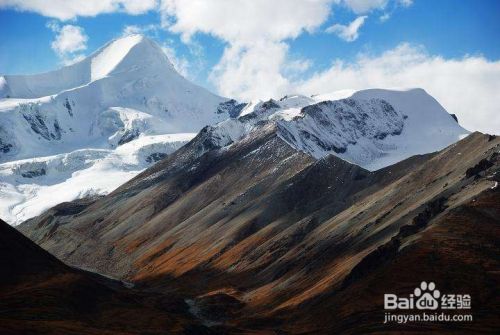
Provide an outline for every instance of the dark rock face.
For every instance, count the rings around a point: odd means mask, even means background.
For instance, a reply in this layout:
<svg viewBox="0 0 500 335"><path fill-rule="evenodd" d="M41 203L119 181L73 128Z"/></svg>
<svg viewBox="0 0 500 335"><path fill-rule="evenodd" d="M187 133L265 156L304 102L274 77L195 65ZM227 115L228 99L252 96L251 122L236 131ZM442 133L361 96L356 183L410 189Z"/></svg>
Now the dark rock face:
<svg viewBox="0 0 500 335"><path fill-rule="evenodd" d="M259 106L255 108L252 112L239 117L240 122L245 122L250 120L255 119L261 115L273 110L274 110L281 107L280 106L274 99L270 99L270 100L264 102Z"/></svg>
<svg viewBox="0 0 500 335"><path fill-rule="evenodd" d="M159 152L155 153L153 153L146 157L146 162L149 163L153 163L161 160L168 156L168 154Z"/></svg>
<svg viewBox="0 0 500 335"><path fill-rule="evenodd" d="M19 107L23 117L29 125L32 130L43 138L47 140L60 140L62 136L62 130L59 124L57 119L53 121L51 128L49 122L42 114L40 110L38 105L33 103L29 103L27 104L21 104Z"/></svg>
<svg viewBox="0 0 500 335"><path fill-rule="evenodd" d="M209 126L205 126L199 133L191 143L196 147L196 154L199 155L205 152L214 150L219 149L224 146L230 144L232 141L229 139L221 137L216 131L215 127Z"/></svg>
<svg viewBox="0 0 500 335"><path fill-rule="evenodd" d="M62 131L57 120L55 120L53 125L54 129L54 132L50 132L52 133L50 135L52 139L59 140L61 139L61 133Z"/></svg>
<svg viewBox="0 0 500 335"><path fill-rule="evenodd" d="M51 137L48 129L43 118L39 115L34 115L34 116L22 114L25 119L29 124L32 130L36 133L40 135L47 140L50 140Z"/></svg>
<svg viewBox="0 0 500 335"><path fill-rule="evenodd" d="M46 175L46 170L43 168L40 169L31 171L22 172L21 175L25 178L32 178L41 176Z"/></svg>
<svg viewBox="0 0 500 335"><path fill-rule="evenodd" d="M384 139L389 136L398 136L403 132L406 117L386 101L382 99L359 100L353 99L344 99L336 101L325 101L302 108L301 115L297 116L291 121L282 121L279 129L284 139L292 145L314 152L319 151L341 154L349 150L349 146L357 145L363 139L373 142ZM295 139L292 134L298 133L302 135ZM311 124L316 125L311 128Z"/></svg>
<svg viewBox="0 0 500 335"><path fill-rule="evenodd" d="M397 135L401 134L404 124L401 119L404 118L396 112L392 105L381 99L374 99L370 100L372 108L380 108L384 120L390 121L389 127L392 128L390 132L383 132L378 129L382 127L375 127L375 133L371 134L373 129L370 123L378 120L370 120L370 115L365 112L358 100L352 99L344 99L336 101L326 101L305 107L301 111L306 115L308 115L317 120L322 126L335 128L339 126L331 124L330 118L326 117L326 113L333 113L337 119L341 122L341 126L343 130L351 129L357 132L363 137L372 136L375 138L382 139L389 135Z"/></svg>
<svg viewBox="0 0 500 335"><path fill-rule="evenodd" d="M243 109L247 104L245 103L239 103L235 100L234 99L230 99L230 100L220 103L217 109L217 113L222 114L226 114L230 116L228 117L234 118L238 117L241 112Z"/></svg>
<svg viewBox="0 0 500 335"><path fill-rule="evenodd" d="M2 139L0 137L0 152L5 153L6 153L10 152L13 147L13 145L9 143L4 143Z"/></svg>
<svg viewBox="0 0 500 335"><path fill-rule="evenodd" d="M450 114L450 115L458 124L458 116L457 118L456 114Z"/></svg>
<svg viewBox="0 0 500 335"><path fill-rule="evenodd" d="M74 113L73 115L73 108L71 103L70 103L68 98L66 98L64 104L63 104L67 111L70 116L73 117ZM73 101L73 105L74 107L74 103Z"/></svg>
<svg viewBox="0 0 500 335"><path fill-rule="evenodd" d="M139 130L135 129L131 129L133 130L126 130L118 142L118 145L122 145L131 141L139 137Z"/></svg>
<svg viewBox="0 0 500 335"><path fill-rule="evenodd" d="M294 135L285 127L280 123L277 123L277 128L279 132L280 136L282 136L285 140L286 141L290 143L293 143L297 141Z"/></svg>
<svg viewBox="0 0 500 335"><path fill-rule="evenodd" d="M314 142L321 148L326 151L333 151L336 153L344 153L348 150L346 146L337 146L333 144L328 144L323 141L318 137L315 135L301 129L300 134L306 139L310 139Z"/></svg>
<svg viewBox="0 0 500 335"><path fill-rule="evenodd" d="M480 173L494 165L494 162L498 156L497 152L489 159L483 159L474 166L468 169L467 170L465 174L467 179L474 176L478 177Z"/></svg>
<svg viewBox="0 0 500 335"><path fill-rule="evenodd" d="M337 101L327 101L319 103L315 105L304 107L303 112L314 118L319 119L321 125L335 127L324 115L325 108L332 111L345 126L341 127L345 130L351 129L359 133L362 137L372 137L378 139L383 139L389 135L400 135L405 124L401 121L402 116L396 112L392 105L381 99L373 99L370 101L374 107L380 108L382 112L382 118L391 123L387 125L391 128L391 131L387 132L379 129L382 127L375 127L375 133L372 134L373 128L370 123L370 117L359 103L359 101L354 99L345 99Z"/></svg>
<svg viewBox="0 0 500 335"><path fill-rule="evenodd" d="M262 109L267 111L268 110L276 108L280 108L280 106L274 99L270 99L262 104L261 107Z"/></svg>

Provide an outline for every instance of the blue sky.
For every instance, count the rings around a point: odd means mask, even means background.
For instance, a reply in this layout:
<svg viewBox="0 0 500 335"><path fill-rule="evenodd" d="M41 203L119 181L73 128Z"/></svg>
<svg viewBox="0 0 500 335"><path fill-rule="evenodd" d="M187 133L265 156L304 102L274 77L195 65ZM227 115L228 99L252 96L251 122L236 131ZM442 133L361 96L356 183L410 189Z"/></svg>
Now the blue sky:
<svg viewBox="0 0 500 335"><path fill-rule="evenodd" d="M378 10L366 20L365 24L361 27L358 39L352 42L346 42L334 35L325 33L320 30L313 33L304 33L297 38L290 40L292 54L314 60L313 70L319 70L330 65L332 59L354 57L359 51L367 51L377 53L394 47L401 42L409 42L424 46L430 53L450 57L461 57L468 54L480 54L491 60L500 59L500 1L492 0L462 0L458 2L454 0L416 0L408 7L396 7L392 4L388 5L387 10ZM0 12L0 51L0 74L26 74L47 71L60 66L60 59L50 46L55 34L45 25L53 19L31 12L20 12L13 9L3 8ZM140 15L131 15L124 13L115 13L98 15L94 17L79 17L68 22L83 27L89 38L85 54L90 54L108 41L121 35L127 25L143 26L160 23L160 14L154 10ZM221 57L224 47L224 41L206 34L199 34L194 39L203 47L204 65L200 79L205 78L210 68L214 66ZM172 40L178 53L194 62L196 57L190 53L188 48L180 42L179 35L163 30L158 30L155 34L147 33L153 38L159 41ZM356 18L357 14L343 6L335 6L327 21L321 25L327 27L335 23L347 23ZM380 22L380 16L392 10L392 16L384 22Z"/></svg>
<svg viewBox="0 0 500 335"><path fill-rule="evenodd" d="M41 5L35 0L0 0L0 74L27 74L48 71L90 54L108 41L123 35L125 30L144 33L163 46L174 63L185 76L217 93L242 99L279 95L287 92L314 93L321 89L358 88L377 86L423 86L445 106L463 117L475 129L485 128L481 122L472 122L477 116L465 111L477 105L472 101L462 101L461 87L449 90L458 81L473 82L482 98L498 101L496 95L488 97L489 91L498 88L498 80L491 76L498 71L500 56L500 0L439 0L279 0L271 2L262 0L237 0L230 2L222 0L191 1L175 0L87 0L85 7L74 0L54 0ZM480 118L499 118L495 107L480 103L480 107L489 110ZM66 26L76 27L76 34L64 36ZM429 75L439 73L440 85ZM65 41L76 36L80 41ZM61 43L53 46L58 37ZM500 128L500 120L493 129Z"/></svg>

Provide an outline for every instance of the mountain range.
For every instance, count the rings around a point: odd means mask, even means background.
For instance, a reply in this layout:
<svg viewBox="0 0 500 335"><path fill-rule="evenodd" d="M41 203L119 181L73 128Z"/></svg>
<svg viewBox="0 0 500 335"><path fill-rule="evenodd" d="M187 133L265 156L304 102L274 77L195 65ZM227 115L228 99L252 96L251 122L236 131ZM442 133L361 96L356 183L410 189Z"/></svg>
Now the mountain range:
<svg viewBox="0 0 500 335"><path fill-rule="evenodd" d="M239 103L235 100L219 97L190 82L178 74L160 47L154 42L140 35L131 35L111 42L80 62L46 74L17 76L5 75L0 78L0 193L3 200L0 209L0 216L12 224L18 224L62 202L106 194L188 142L205 126L213 124L223 146L235 142L248 135L263 123L275 123L279 128L279 134L288 144L317 158L332 154L371 170L390 165L410 156L439 150L469 134L434 99L421 89L398 91L379 90L345 91L309 97L294 95L275 100Z"/></svg>
<svg viewBox="0 0 500 335"><path fill-rule="evenodd" d="M134 35L111 42L85 60L52 73L35 76L4 76L1 82L0 138L3 146L0 169L2 213L24 236L2 221L2 262L11 270L1 286L0 326L12 332L163 334L341 334L425 332L444 333L494 333L498 325L500 191L500 138L467 130L423 89L343 91L311 96L291 95L265 101L239 102L212 94L180 77L157 45L143 36ZM465 293L472 297L473 322L442 323L384 324L384 293L409 294L423 281L431 281L443 292ZM21 301L41 301L35 308L25 308ZM73 302L58 302L68 295Z"/></svg>
<svg viewBox="0 0 500 335"><path fill-rule="evenodd" d="M217 96L188 81L177 73L165 54L156 43L139 35L132 35L109 43L84 60L62 69L40 75L2 76L0 81L0 196L3 200L0 210L0 216L12 224L17 224L61 202L108 193L153 163L186 143L204 126L227 118L237 102Z"/></svg>

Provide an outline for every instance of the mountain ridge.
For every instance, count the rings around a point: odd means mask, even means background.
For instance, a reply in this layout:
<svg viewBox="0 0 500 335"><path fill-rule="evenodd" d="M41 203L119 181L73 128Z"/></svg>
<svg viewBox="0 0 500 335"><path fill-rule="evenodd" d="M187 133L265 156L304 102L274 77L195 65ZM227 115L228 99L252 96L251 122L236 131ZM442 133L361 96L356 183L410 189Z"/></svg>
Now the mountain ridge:
<svg viewBox="0 0 500 335"><path fill-rule="evenodd" d="M171 153L191 139L204 125L216 123L230 116L236 101L218 96L190 82L175 71L167 57L156 43L139 35L132 35L111 42L83 61L55 72L38 76L8 77L21 79L21 84L32 83L21 87L20 91L52 95L24 99L12 97L0 99L0 195L4 200L0 207L0 216L12 223L18 223L61 202L83 197L108 193L153 163ZM44 92L49 82L55 85L50 89L63 89L59 92ZM71 80L65 83L64 72ZM76 78L80 82L72 82Z"/></svg>
<svg viewBox="0 0 500 335"><path fill-rule="evenodd" d="M409 330L405 325L382 326L381 297L390 286L403 293L431 273L438 287L457 292L476 292L495 276L484 267L467 268L467 259L452 257L441 249L432 249L443 238L456 253L462 244L457 237L466 232L472 239L464 251L474 259L480 257L472 246L477 242L498 238L493 212L498 210L494 199L498 199L499 138L474 133L439 152L413 157L382 169L371 172L332 155L317 160L289 145L270 127L255 135L221 148L204 146L206 138L200 135L188 144L105 197L79 208L77 213L66 212L69 203L17 227L39 244L71 264L110 274L135 283L141 287L159 290L175 287L211 322L222 323L230 334L245 331L285 331L293 333L365 332L372 327L382 333L388 329ZM474 226L458 224L454 213L470 206L483 206L488 227L473 235L468 231ZM474 327L486 330L492 318L491 299L475 293L475 305L480 312L474 324L462 323L455 328L465 333ZM421 274L411 263L399 262L401 258L415 260L409 249L451 260L446 272L433 268L432 262L417 262L426 268ZM399 261L380 263L380 268L391 265L401 282L379 280L378 264L386 258ZM464 271L470 280L457 283L456 278L446 275L451 271ZM428 229L442 229L445 222L446 235L431 236ZM358 291L371 297L365 310ZM436 333L442 333L446 327L439 324L428 327ZM486 249L480 254L489 255L492 243L482 242ZM366 322L356 322L359 312L367 316ZM367 283L379 284L374 295ZM333 312L323 311L321 306L328 306ZM302 313L306 305L312 314Z"/></svg>
<svg viewBox="0 0 500 335"><path fill-rule="evenodd" d="M373 171L393 164L417 154L424 154L437 151L467 136L469 132L461 127L449 113L434 99L422 89L410 89L402 91L375 89L350 92L342 97L337 96L334 100L324 100L328 97L285 96L278 101L272 99L265 102L249 103L241 112L239 117L226 120L208 128L219 146L229 145L247 136L266 123L275 123L280 137L293 147L309 154L317 159L331 154ZM432 137L434 141L428 141L427 137Z"/></svg>
<svg viewBox="0 0 500 335"><path fill-rule="evenodd" d="M166 59L166 55L162 51L157 49L157 45L147 38L142 35L136 34L115 39L109 42L84 59L63 68L38 74L26 75L4 75L0 76L0 80L3 84L0 87L0 98L4 98L8 95L11 98L20 98L24 99L37 98L56 94L83 86L111 74L119 65L125 61L127 57L131 57L132 50L142 44L141 53L147 56L151 53L157 53ZM37 89L36 85L42 85L41 81L52 81L52 77L60 77L58 83L65 86L58 86L50 87L45 91L43 87ZM173 70L173 66L167 57L168 63ZM33 81L37 81L34 83L29 83Z"/></svg>
<svg viewBox="0 0 500 335"><path fill-rule="evenodd" d="M108 193L190 141L201 129L207 148L230 146L246 137L250 137L268 124L276 124L276 133L293 148L319 159L330 154L373 171L398 162L414 155L438 151L469 134L423 89L345 91L308 97L299 95L286 96L278 100L241 102L218 96L192 83L177 73L168 58L154 41L140 35L130 35L110 42L82 61L54 72L34 76L4 77L4 84L19 82L17 95L27 97L43 94L53 94L32 98L0 98L0 196L5 200L0 206L0 216L15 225L60 203L84 197L100 196Z"/></svg>
<svg viewBox="0 0 500 335"><path fill-rule="evenodd" d="M211 332L189 313L189 306L176 294L151 293L134 289L133 285L86 271L68 266L32 242L13 227L0 220L0 262L3 267L0 283L0 332L7 335L26 334L141 334L145 332L153 334L162 334L166 331L173 334L189 334L195 332Z"/></svg>

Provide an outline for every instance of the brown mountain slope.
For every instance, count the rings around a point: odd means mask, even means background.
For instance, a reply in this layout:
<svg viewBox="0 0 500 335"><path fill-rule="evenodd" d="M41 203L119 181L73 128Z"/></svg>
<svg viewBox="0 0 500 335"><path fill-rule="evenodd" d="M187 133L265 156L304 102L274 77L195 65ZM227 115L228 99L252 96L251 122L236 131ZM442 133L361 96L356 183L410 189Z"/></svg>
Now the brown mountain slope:
<svg viewBox="0 0 500 335"><path fill-rule="evenodd" d="M470 231L456 220L444 220L451 233L436 236L428 234L439 221L487 193L498 178L500 139L476 133L436 154L412 158L376 172L369 172L332 156L318 161L292 149L269 128L254 139L237 143L227 148L219 148L207 132L200 134L194 141L108 196L88 204L64 204L22 225L20 229L38 243L69 263L134 281L140 286L159 291L174 287L191 298L190 303L200 318L242 329L318 333L385 331L378 316L383 316L382 293L372 286L383 276L400 273L402 279L394 288L408 291L423 280L434 280L445 287L457 288L444 279L449 268L432 266L432 262L423 263L425 271L419 271L417 254L429 252L431 245L457 240L449 249L439 249L435 257L450 258L462 244L473 260L482 256L473 249L477 242L484 244L487 265L494 267L498 259L491 245L482 241L498 241L498 235L487 236L488 229L483 230L470 244L462 243ZM479 293L478 285L490 282L495 288L495 273L481 264L478 277L462 288ZM494 305L486 305L477 324L487 332ZM455 272L471 274L463 263L455 262L451 266ZM490 227L498 227L498 216L489 215ZM411 262L411 266L397 263L399 259ZM458 329L470 329L471 325L459 324ZM381 290L390 288L379 284ZM436 278L427 278L431 272Z"/></svg>
<svg viewBox="0 0 500 335"><path fill-rule="evenodd" d="M497 316L500 309L498 298L500 283L500 249L499 245L500 235L500 191L496 190L486 190L472 199L442 214L438 215L419 230L412 234L404 233L402 229L396 236L376 251L363 259L339 285L334 286L312 299L294 308L278 313L283 319L282 325L293 333L362 334L374 333L383 334L390 332L399 333L426 333L430 331L441 334L495 334L500 326ZM384 325L383 297L385 293L395 293L401 296L408 296L421 281L434 282L442 293L466 293L472 296L471 310L457 311L461 314L471 313L474 321L453 323L439 322L435 323L421 322L407 324L389 323ZM396 250L391 247L396 244L400 247ZM444 311L452 314L456 311Z"/></svg>
<svg viewBox="0 0 500 335"><path fill-rule="evenodd" d="M121 282L109 279L87 272L68 267L4 222L0 220L0 334L142 334L146 332L152 334L164 334L166 330L170 333L187 334L208 333L208 329L200 325L190 317L187 305L175 295L162 294L158 295L127 288Z"/></svg>
<svg viewBox="0 0 500 335"><path fill-rule="evenodd" d="M300 235L305 235L319 224L355 201L355 193L360 198L370 185L385 185L425 158L417 158L378 173L372 173L332 156L317 162L308 156L294 150L277 137L271 129L263 132L257 140L239 143L227 150L213 150L202 156L192 159L193 148L188 146L120 188L109 196L90 204L63 204L20 227L39 243L72 264L92 268L113 276L121 275L127 278L150 278L167 273L178 276L200 267L205 277L207 270L216 271L217 263L231 262L234 252L249 253L256 250L244 250L253 240L259 245L259 239L268 241L281 240L290 235L295 237L281 248L273 247L277 252L272 258L278 258L283 250L300 242ZM252 271L258 264L254 260L238 266ZM317 215L312 222L300 220L317 211ZM267 253L267 246L263 245L263 252Z"/></svg>

